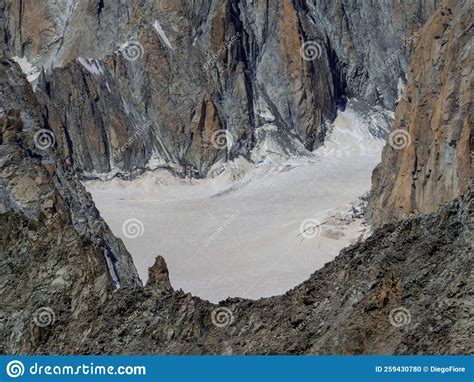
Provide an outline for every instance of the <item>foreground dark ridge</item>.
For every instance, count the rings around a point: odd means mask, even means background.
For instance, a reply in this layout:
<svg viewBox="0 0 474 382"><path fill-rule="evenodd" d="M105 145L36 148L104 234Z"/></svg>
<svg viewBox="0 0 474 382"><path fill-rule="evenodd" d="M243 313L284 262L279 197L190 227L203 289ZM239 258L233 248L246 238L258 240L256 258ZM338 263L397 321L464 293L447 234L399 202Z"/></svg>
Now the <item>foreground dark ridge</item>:
<svg viewBox="0 0 474 382"><path fill-rule="evenodd" d="M332 262L313 274L309 280L282 296L254 301L239 299L229 299L221 303L228 311L212 319L219 307L186 294L167 289L166 271L160 258L150 273L150 282L146 288L134 291L119 290L105 305L98 319L79 328L88 333L87 337L72 342L70 349L76 352L202 354L212 353L259 354L371 354L375 353L402 354L473 353L471 338L474 334L473 311L472 306L474 287L472 256L472 207L470 194L447 205L440 213L427 216L412 217L396 226L389 226L379 230L367 241L346 249ZM54 351L56 340L40 346L39 351ZM231 323L227 326L217 327L220 323Z"/></svg>
<svg viewBox="0 0 474 382"><path fill-rule="evenodd" d="M376 354L461 354L473 352L471 340L474 333L472 302L474 285L471 242L473 237L468 222L472 223L472 207L470 194L451 203L436 215L411 217L397 226L385 226L364 242L343 250L336 259L312 275L309 280L282 296L253 301L234 298L224 301L218 306L170 287L164 260L159 258L150 272L150 281L145 288L123 288L112 292L110 283L103 279L105 264L95 254L92 247L78 242L67 248L52 246L45 250L45 243L55 241L62 231L60 227L50 228L40 242L20 258L14 249L23 243L24 236L18 233L18 226L31 224L25 217L12 213L0 215L2 230L1 276L2 282L2 324L0 332L1 353L149 354L154 353L183 354ZM74 270L80 267L88 273L79 278Z"/></svg>

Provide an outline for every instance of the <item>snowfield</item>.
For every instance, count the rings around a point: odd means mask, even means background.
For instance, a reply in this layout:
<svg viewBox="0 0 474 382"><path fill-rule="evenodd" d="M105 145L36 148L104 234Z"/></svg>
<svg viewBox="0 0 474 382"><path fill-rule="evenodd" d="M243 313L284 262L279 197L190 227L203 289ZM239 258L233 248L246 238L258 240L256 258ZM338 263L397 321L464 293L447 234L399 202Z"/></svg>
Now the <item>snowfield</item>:
<svg viewBox="0 0 474 382"><path fill-rule="evenodd" d="M164 170L149 173L131 182L115 179L108 181L87 181L86 186L91 193L101 214L109 224L114 234L121 238L132 255L142 280L146 283L148 270L157 255L162 255L167 262L173 287L214 302L230 297L258 298L281 294L307 279L309 275L337 256L340 250L368 233L364 220L349 213L352 204L370 188L371 171L379 161L381 151L392 115L386 111L362 108L353 100L343 112L339 112L324 146L307 156L276 161L269 155L257 167L240 158L231 163L215 166L219 175L203 180L177 179Z"/></svg>

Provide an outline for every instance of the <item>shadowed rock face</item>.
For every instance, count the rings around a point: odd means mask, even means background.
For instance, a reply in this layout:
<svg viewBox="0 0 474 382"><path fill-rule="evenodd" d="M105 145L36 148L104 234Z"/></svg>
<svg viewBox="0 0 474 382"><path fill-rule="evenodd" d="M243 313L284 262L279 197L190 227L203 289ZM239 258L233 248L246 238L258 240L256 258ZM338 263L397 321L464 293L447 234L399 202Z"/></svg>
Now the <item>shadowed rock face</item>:
<svg viewBox="0 0 474 382"><path fill-rule="evenodd" d="M39 6L36 2L7 2L5 14L9 21L3 34L11 55L25 56L37 66L60 67L40 78L37 92L40 103L46 106L51 125L63 154L77 170L87 176L103 173L128 175L159 166L193 166L199 176L204 176L214 163L241 155L254 160L250 150L265 145L267 138L276 141L285 155L302 154L319 146L325 137L324 122L334 118L338 99L344 95L357 97L392 108L397 98L397 86L404 82L409 53L418 29L437 6L438 1L422 0L372 5L363 1L294 1L269 2L207 1L192 3L186 1L160 2L107 2L100 8L95 1L71 1L61 5L55 4ZM117 48L127 42L133 42L131 49L117 53ZM98 61L76 60L77 57L91 57ZM133 48L139 57L131 62ZM137 134L145 125L150 127Z"/></svg>
<svg viewBox="0 0 474 382"><path fill-rule="evenodd" d="M472 352L471 341L474 331L470 302L474 287L472 256L472 196L469 191L431 215L417 214L395 225L389 224L377 230L365 241L349 247L305 282L284 295L255 301L234 298L224 301L218 306L170 287L166 265L161 257L150 270L150 283L141 287L129 255L99 216L90 196L73 176L71 167L62 157L64 148L59 131L62 114L46 102L39 103L15 62L3 57L0 61L0 255L0 353L14 354L73 353L133 354L156 353L187 354L368 354L375 353L398 354L458 354ZM206 131L200 121L214 124L217 107L207 97L200 104L200 117L195 119L195 131ZM49 149L39 150L34 139L35 131L53 128L58 142ZM441 74L451 70L454 59L433 69L432 77L420 77L418 94L423 94ZM470 27L463 22L461 8L452 7L453 18L444 30ZM441 87L432 89L444 105L450 105ZM130 64L110 56L111 67L120 68ZM422 115L414 113L414 123L422 123ZM47 95L49 87L45 84L38 96ZM90 75L99 75L89 65ZM434 18L444 16L442 8ZM116 289L117 280L123 288Z"/></svg>
<svg viewBox="0 0 474 382"><path fill-rule="evenodd" d="M432 17L424 28L412 56L408 77L409 83L396 110L396 121L392 128L392 143L388 143L383 151L382 161L373 172L373 196L369 204L371 221L378 226L399 219L416 210L425 213L433 212L446 202L467 191L472 178L471 157L474 147L472 133L472 2L445 1L441 10Z"/></svg>

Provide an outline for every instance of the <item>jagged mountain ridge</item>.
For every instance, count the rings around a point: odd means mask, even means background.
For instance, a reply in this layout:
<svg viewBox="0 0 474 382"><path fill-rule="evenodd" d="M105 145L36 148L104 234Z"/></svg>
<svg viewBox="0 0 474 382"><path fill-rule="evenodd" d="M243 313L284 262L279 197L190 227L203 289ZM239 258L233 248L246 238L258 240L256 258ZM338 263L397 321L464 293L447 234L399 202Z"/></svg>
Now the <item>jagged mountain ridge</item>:
<svg viewBox="0 0 474 382"><path fill-rule="evenodd" d="M371 103L380 103L392 109L398 97L399 87L403 84L412 41L406 42L440 4L436 1L426 0L396 4L385 3L375 8L365 2L298 1L268 2L209 1L197 2L105 2L103 7L91 1L71 1L62 9L56 4L43 8L32 2L17 4L7 2L6 15L15 15L3 35L11 55L26 56L31 62L56 35L62 38L37 59L38 66L61 67L40 78L37 92L63 153L78 171L90 176L98 173L127 174L158 166L193 165L198 176L203 176L214 163L241 155L253 160L262 160L258 148L268 140L275 141L285 155L300 155L320 145L325 136L325 122L335 117L337 101L343 96L357 96ZM138 41L143 48L143 56L132 62L125 60L122 54L113 52L126 41ZM300 52L303 42L313 42L315 60L305 60ZM30 29L41 19L39 38L33 40ZM133 143L117 158L113 154L132 139ZM134 140L138 128L147 124L152 126ZM212 145L215 132L220 132L221 145ZM387 52L392 53L390 65L386 64ZM99 59L92 63L84 57ZM383 33L377 33L374 29L383 28Z"/></svg>

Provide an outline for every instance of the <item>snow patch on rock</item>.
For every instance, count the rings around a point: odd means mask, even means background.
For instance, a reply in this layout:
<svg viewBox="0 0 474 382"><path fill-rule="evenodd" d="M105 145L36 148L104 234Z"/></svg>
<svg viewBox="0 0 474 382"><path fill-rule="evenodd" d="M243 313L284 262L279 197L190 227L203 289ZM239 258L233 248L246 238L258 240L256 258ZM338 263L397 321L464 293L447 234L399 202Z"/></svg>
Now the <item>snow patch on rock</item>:
<svg viewBox="0 0 474 382"><path fill-rule="evenodd" d="M98 60L91 59L87 58L78 57L77 59L80 64L90 73L96 76L104 75L103 74L104 72Z"/></svg>
<svg viewBox="0 0 474 382"><path fill-rule="evenodd" d="M27 77L28 82L33 83L40 76L41 72L41 68L33 65L26 59L28 58L22 58L15 56L11 58L18 63L22 71Z"/></svg>
<svg viewBox="0 0 474 382"><path fill-rule="evenodd" d="M160 24L157 19L153 24L153 26L157 32L159 36L166 45L172 50L174 50L170 42Z"/></svg>

